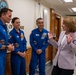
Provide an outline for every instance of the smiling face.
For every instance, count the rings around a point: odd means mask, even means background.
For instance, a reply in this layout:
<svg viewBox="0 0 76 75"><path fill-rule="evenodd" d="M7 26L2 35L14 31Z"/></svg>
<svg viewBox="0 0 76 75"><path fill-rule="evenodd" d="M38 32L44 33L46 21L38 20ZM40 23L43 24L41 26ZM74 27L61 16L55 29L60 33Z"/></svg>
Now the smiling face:
<svg viewBox="0 0 76 75"><path fill-rule="evenodd" d="M36 23L39 29L43 29L44 27L44 23L43 19L39 19L39 21L38 19Z"/></svg>
<svg viewBox="0 0 76 75"><path fill-rule="evenodd" d="M18 19L16 19L13 24L14 28L19 29L20 27L20 20Z"/></svg>
<svg viewBox="0 0 76 75"><path fill-rule="evenodd" d="M62 27L65 32L66 30L66 33L73 32L75 32L76 30L76 22L75 18L74 18L70 16L65 16L63 20L63 22Z"/></svg>
<svg viewBox="0 0 76 75"><path fill-rule="evenodd" d="M62 28L64 32L65 31L69 28L64 24L62 24Z"/></svg>
<svg viewBox="0 0 76 75"><path fill-rule="evenodd" d="M12 12L8 10L6 13L3 13L1 18L4 23L9 23L12 17Z"/></svg>
<svg viewBox="0 0 76 75"><path fill-rule="evenodd" d="M70 32L70 28L66 25L63 23L62 26L63 31L67 31L65 32L68 33Z"/></svg>

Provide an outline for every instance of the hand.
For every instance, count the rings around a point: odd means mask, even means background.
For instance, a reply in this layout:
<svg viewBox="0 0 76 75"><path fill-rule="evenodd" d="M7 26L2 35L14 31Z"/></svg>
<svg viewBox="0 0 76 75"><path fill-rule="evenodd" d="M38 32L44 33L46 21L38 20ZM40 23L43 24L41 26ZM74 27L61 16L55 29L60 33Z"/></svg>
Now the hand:
<svg viewBox="0 0 76 75"><path fill-rule="evenodd" d="M6 47L6 45L2 45L2 47L0 49L5 49Z"/></svg>
<svg viewBox="0 0 76 75"><path fill-rule="evenodd" d="M17 52L17 55L18 53L21 57L25 58L26 54L26 52Z"/></svg>
<svg viewBox="0 0 76 75"><path fill-rule="evenodd" d="M10 44L6 47L8 47L8 50L13 51L14 51L14 47L13 44Z"/></svg>
<svg viewBox="0 0 76 75"><path fill-rule="evenodd" d="M70 44L74 37L74 34L72 32L69 37L67 35L66 37L68 45L69 44Z"/></svg>
<svg viewBox="0 0 76 75"><path fill-rule="evenodd" d="M49 40L50 39L52 39L54 37L52 32L48 33Z"/></svg>
<svg viewBox="0 0 76 75"><path fill-rule="evenodd" d="M41 48L40 50L39 48L36 52L37 54L41 54L42 52Z"/></svg>

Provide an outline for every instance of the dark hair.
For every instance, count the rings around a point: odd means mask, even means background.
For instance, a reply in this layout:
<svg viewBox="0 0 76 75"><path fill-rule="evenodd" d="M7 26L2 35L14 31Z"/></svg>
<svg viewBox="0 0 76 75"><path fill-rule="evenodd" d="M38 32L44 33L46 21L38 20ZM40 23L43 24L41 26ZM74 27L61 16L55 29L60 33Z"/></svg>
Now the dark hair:
<svg viewBox="0 0 76 75"><path fill-rule="evenodd" d="M0 18L3 13L7 13L7 11L9 11L14 12L10 9L5 7L1 9L0 12Z"/></svg>
<svg viewBox="0 0 76 75"><path fill-rule="evenodd" d="M14 17L11 22L12 23L14 23L16 19L20 19L18 17Z"/></svg>
<svg viewBox="0 0 76 75"><path fill-rule="evenodd" d="M38 20L43 20L43 18L38 18L36 21L37 24Z"/></svg>

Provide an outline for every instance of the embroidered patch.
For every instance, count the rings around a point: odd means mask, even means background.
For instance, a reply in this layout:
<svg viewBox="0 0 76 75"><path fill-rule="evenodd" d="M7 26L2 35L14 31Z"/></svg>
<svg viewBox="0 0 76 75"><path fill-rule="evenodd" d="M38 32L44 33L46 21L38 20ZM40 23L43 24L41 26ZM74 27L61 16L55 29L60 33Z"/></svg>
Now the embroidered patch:
<svg viewBox="0 0 76 75"><path fill-rule="evenodd" d="M43 33L42 36L42 37L46 37L47 33Z"/></svg>
<svg viewBox="0 0 76 75"><path fill-rule="evenodd" d="M47 43L44 41L43 44L44 45Z"/></svg>
<svg viewBox="0 0 76 75"><path fill-rule="evenodd" d="M9 39L12 38L12 35L9 35Z"/></svg>
<svg viewBox="0 0 76 75"><path fill-rule="evenodd" d="M37 43L35 40L34 42L35 46Z"/></svg>
<svg viewBox="0 0 76 75"><path fill-rule="evenodd" d="M24 38L24 34L22 32L20 36L21 38L22 41Z"/></svg>
<svg viewBox="0 0 76 75"><path fill-rule="evenodd" d="M43 33L41 39L44 39L46 37L47 33Z"/></svg>
<svg viewBox="0 0 76 75"><path fill-rule="evenodd" d="M73 40L73 42L76 46L76 40Z"/></svg>
<svg viewBox="0 0 76 75"><path fill-rule="evenodd" d="M5 44L5 40L3 38L1 41L0 39L0 44Z"/></svg>
<svg viewBox="0 0 76 75"><path fill-rule="evenodd" d="M18 34L16 37L19 38Z"/></svg>
<svg viewBox="0 0 76 75"><path fill-rule="evenodd" d="M19 47L19 44L17 43L15 43L15 47Z"/></svg>

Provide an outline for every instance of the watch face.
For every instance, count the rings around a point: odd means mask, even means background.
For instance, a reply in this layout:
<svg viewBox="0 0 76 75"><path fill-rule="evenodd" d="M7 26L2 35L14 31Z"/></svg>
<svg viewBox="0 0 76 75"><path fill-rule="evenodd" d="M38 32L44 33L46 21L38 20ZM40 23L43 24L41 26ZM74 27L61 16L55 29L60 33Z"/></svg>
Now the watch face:
<svg viewBox="0 0 76 75"><path fill-rule="evenodd" d="M8 9L8 5L6 1L5 0L1 0L0 3L0 9L4 7L7 7Z"/></svg>

